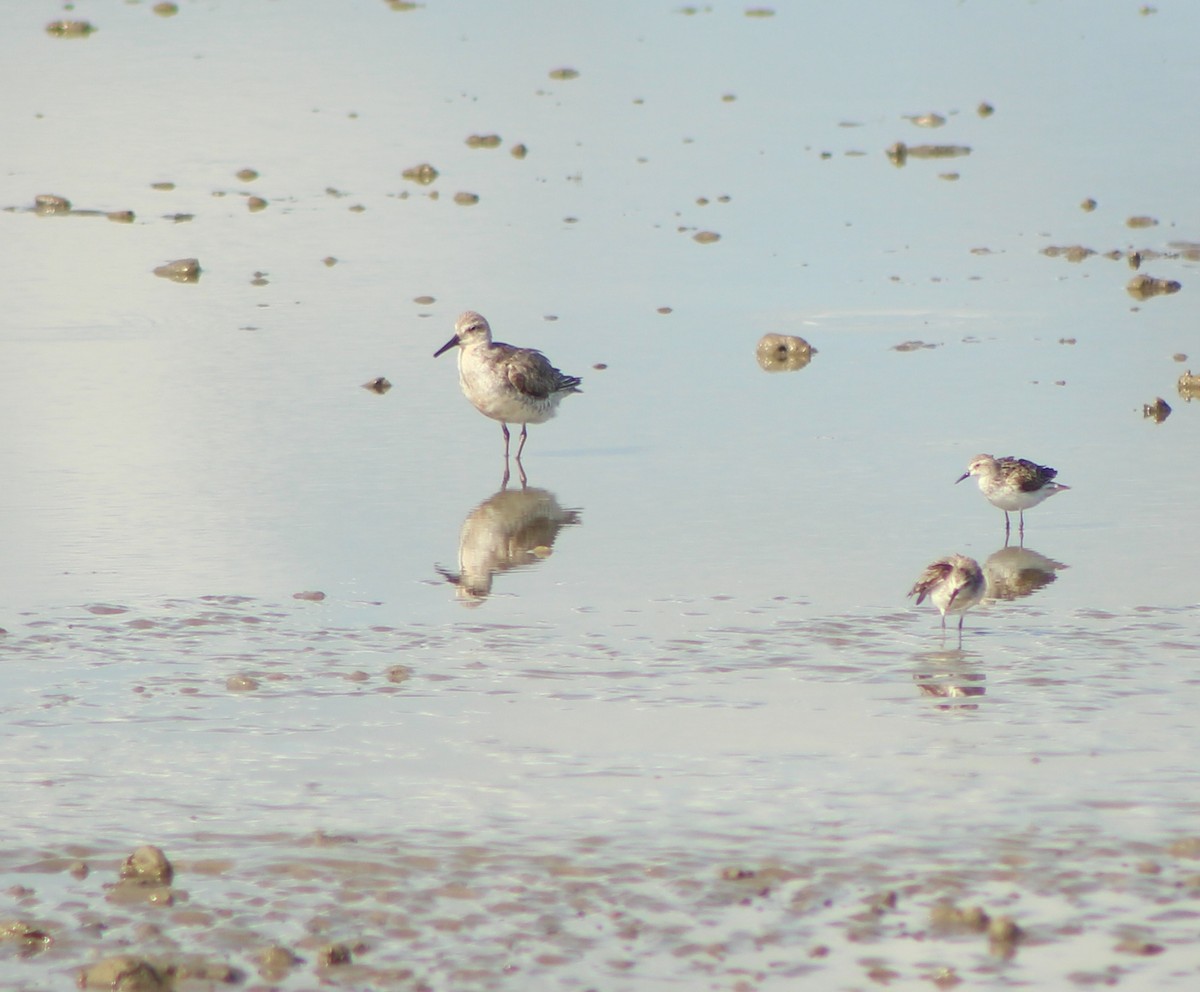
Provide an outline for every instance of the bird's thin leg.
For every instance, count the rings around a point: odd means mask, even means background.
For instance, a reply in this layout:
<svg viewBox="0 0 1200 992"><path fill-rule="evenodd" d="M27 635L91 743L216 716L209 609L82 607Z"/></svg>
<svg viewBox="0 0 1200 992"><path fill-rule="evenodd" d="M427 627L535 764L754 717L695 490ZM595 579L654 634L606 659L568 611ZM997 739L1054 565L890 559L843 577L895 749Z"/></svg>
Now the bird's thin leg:
<svg viewBox="0 0 1200 992"><path fill-rule="evenodd" d="M509 455L510 432L507 423L502 421L502 429L505 445L505 458L507 462Z"/></svg>
<svg viewBox="0 0 1200 992"><path fill-rule="evenodd" d="M960 619L958 624L958 628L960 632L961 637L961 632L963 628L963 624L965 617L965 613L960 615Z"/></svg>
<svg viewBox="0 0 1200 992"><path fill-rule="evenodd" d="M527 437L527 425L523 423L520 437L520 441L516 457L519 463Z"/></svg>
<svg viewBox="0 0 1200 992"><path fill-rule="evenodd" d="M521 485L524 491L527 486L527 477L522 463L518 457L517 463Z"/></svg>
<svg viewBox="0 0 1200 992"><path fill-rule="evenodd" d="M1023 531L1024 527L1023 518L1023 510L1021 510L1019 517L1019 534L1023 539Z"/></svg>
<svg viewBox="0 0 1200 992"><path fill-rule="evenodd" d="M500 488L503 491L507 487L510 477L509 462L506 457L504 471Z"/></svg>

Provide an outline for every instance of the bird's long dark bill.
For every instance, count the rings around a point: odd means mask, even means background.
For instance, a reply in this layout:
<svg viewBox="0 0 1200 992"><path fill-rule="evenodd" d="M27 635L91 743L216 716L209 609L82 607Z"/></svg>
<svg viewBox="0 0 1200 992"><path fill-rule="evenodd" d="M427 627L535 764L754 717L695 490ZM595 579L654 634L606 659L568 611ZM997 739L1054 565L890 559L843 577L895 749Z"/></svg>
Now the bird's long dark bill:
<svg viewBox="0 0 1200 992"><path fill-rule="evenodd" d="M445 344L435 352L433 357L438 357L453 347L457 346L459 342L457 335L453 337Z"/></svg>
<svg viewBox="0 0 1200 992"><path fill-rule="evenodd" d="M968 473L964 473L961 477L957 479L955 484L960 483L971 476L969 472Z"/></svg>

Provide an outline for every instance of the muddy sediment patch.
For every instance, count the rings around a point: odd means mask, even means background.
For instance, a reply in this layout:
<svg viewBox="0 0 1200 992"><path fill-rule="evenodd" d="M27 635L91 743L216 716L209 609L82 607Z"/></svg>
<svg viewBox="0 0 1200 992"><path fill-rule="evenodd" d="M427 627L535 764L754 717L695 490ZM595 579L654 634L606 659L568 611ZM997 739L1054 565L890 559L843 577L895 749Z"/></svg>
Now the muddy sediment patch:
<svg viewBox="0 0 1200 992"><path fill-rule="evenodd" d="M22 883L21 917L0 925L0 974L24 985L72 968L84 988L162 989L186 980L228 983L256 974L269 981L346 983L416 989L465 982L480 988L570 987L581 974L657 975L679 982L732 982L752 968L759 989L802 978L836 984L872 981L883 973L904 981L984 980L1001 960L1012 977L1037 984L1071 983L1142 959L1143 977L1164 976L1200 942L1185 911L1200 891L1186 839L1134 846L1086 830L984 838L974 853L952 846L894 845L882 838L828 833L809 837L806 856L781 854L781 836L766 846L750 837L710 839L690 848L662 847L599 834L565 839L514 838L507 843L460 841L417 831L400 838L310 835L209 837L174 844L180 898L172 905L113 903L103 897L102 870L80 879L64 874L71 856L27 859L8 853L0 875ZM95 867L115 866L116 852L90 849L85 859Z"/></svg>

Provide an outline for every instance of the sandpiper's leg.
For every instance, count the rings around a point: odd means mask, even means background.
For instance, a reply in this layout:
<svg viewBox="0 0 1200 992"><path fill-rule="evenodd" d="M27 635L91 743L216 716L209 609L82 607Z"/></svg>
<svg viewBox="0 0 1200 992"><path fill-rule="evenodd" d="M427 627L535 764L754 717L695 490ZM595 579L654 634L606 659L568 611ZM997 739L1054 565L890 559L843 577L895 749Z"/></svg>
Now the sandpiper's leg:
<svg viewBox="0 0 1200 992"><path fill-rule="evenodd" d="M500 490L504 490L507 487L510 477L509 461L506 457Z"/></svg>
<svg viewBox="0 0 1200 992"><path fill-rule="evenodd" d="M502 421L502 429L505 445L505 458L507 462L509 455L510 432L507 423Z"/></svg>
<svg viewBox="0 0 1200 992"><path fill-rule="evenodd" d="M521 485L523 491L527 486L527 476L522 463L518 457L517 463Z"/></svg>
<svg viewBox="0 0 1200 992"><path fill-rule="evenodd" d="M1005 510L1006 536L1010 533L1010 520L1008 511Z"/></svg>
<svg viewBox="0 0 1200 992"><path fill-rule="evenodd" d="M523 423L520 437L520 441L517 454L517 460L520 461L522 451L527 438L527 425Z"/></svg>
<svg viewBox="0 0 1200 992"><path fill-rule="evenodd" d="M958 624L958 628L960 633L961 638L961 632L963 628L963 622L965 618L965 613L960 615L960 619Z"/></svg>
<svg viewBox="0 0 1200 992"><path fill-rule="evenodd" d="M1019 513L1019 534L1023 539L1023 531L1024 527L1023 520L1023 509Z"/></svg>
<svg viewBox="0 0 1200 992"><path fill-rule="evenodd" d="M945 615L943 612L941 619L941 627L944 632L946 626L945 623Z"/></svg>

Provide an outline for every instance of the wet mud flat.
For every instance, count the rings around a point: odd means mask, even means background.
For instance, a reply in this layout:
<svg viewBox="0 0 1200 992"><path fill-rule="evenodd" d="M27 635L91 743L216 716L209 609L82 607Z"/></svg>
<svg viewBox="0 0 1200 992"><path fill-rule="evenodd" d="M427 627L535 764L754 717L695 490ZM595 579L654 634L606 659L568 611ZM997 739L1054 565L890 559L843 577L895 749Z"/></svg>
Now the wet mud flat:
<svg viewBox="0 0 1200 992"><path fill-rule="evenodd" d="M11 682L5 713L7 842L0 851L0 984L7 988L260 989L793 988L807 979L824 987L1063 987L1191 988L1200 976L1200 844L1184 723L1197 610L1081 614L1055 627L1049 641L1078 647L1032 666L1025 641L1005 654L997 607L959 650L940 640L927 613L804 618L799 607L696 618L704 636L606 638L603 662L564 630L475 622L456 628L323 626L309 597L284 606L232 596L26 615L0 636L0 657ZM782 718L789 729L780 753L730 733L730 709L759 724ZM565 715L575 732L541 729L556 751L530 745L522 714ZM810 754L799 741L820 735L802 698L849 730ZM1075 786L1088 762L1116 755L1133 763L1105 765L1106 791ZM661 726L678 742L633 761L648 726ZM594 724L616 722L633 744L612 754ZM1178 747L1169 755L1142 729L1151 710ZM877 742L861 721L864 699L886 729ZM339 735L339 724L361 724L369 746ZM777 698L786 681L804 680L796 698ZM697 757L688 727L710 741ZM414 717L442 713L444 723L414 723ZM316 819L329 829L288 829Z"/></svg>
<svg viewBox="0 0 1200 992"><path fill-rule="evenodd" d="M805 977L843 987L1088 987L1185 988L1200 975L1196 919L1200 893L1200 836L1155 845L1123 843L1086 829L980 837L974 851L817 829L763 838L710 835L679 847L626 837L524 838L486 842L414 829L402 835L198 836L174 844L168 877L136 877L127 866L136 855L97 846L6 853L0 866L7 905L0 927L0 979L12 989L63 988L72 976L84 987L132 990L220 988L479 989L688 987L729 989L790 988Z"/></svg>

